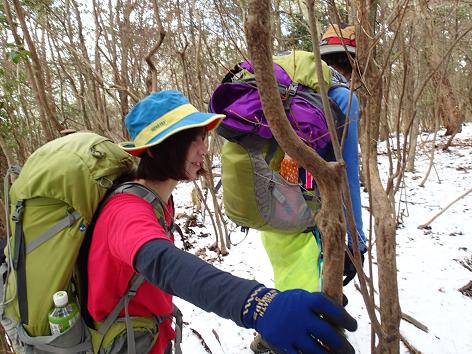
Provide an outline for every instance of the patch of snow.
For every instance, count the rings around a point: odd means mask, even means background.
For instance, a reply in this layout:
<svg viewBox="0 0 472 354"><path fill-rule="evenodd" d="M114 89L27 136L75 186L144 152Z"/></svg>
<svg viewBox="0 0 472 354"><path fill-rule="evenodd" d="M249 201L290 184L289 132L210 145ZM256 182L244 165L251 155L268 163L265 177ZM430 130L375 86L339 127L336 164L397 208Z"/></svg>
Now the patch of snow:
<svg viewBox="0 0 472 354"><path fill-rule="evenodd" d="M419 186L427 171L433 134L421 134L414 172L406 173L402 190L397 193L397 213L401 213L403 222L397 231L397 259L399 296L402 311L428 327L428 334L402 319L400 332L419 351L430 354L459 353L472 353L472 298L462 294L457 290L472 280L472 273L458 262L472 257L472 192L454 204L431 224L431 229L419 230L418 226L427 222L449 204L472 187L472 122L464 125L461 133L456 136L452 147L447 152L440 150L447 140L441 131L437 137L433 169L424 187ZM184 328L182 349L184 353L207 354L196 333L200 335L213 354L252 354L249 345L255 335L255 331L238 327L233 322L221 318L211 313L207 313L176 297L175 302L181 309L187 324ZM236 230L231 236L232 242L236 244L222 260L213 252L206 250L206 256L217 267L238 276L257 280L267 286L273 286L272 270L257 231L251 229L247 236ZM361 295L352 282L343 289L349 300L346 310L358 320L359 330L347 336L358 353L370 353L370 321ZM187 183L178 185L175 195L176 213L191 213L191 202L189 197L193 184ZM206 238L190 237L195 246L189 252L195 253L197 249L210 246L216 240L207 214L203 228L194 228L197 235L200 231L211 234ZM365 231L368 235L369 215L367 210L368 198L367 193L362 193ZM379 155L381 172L386 176L388 161L386 155ZM373 254L374 280L377 279L374 248ZM379 145L379 151L385 151L385 145ZM409 353L402 344L401 353ZM367 260L363 270L368 270ZM183 245L177 240L178 247Z"/></svg>

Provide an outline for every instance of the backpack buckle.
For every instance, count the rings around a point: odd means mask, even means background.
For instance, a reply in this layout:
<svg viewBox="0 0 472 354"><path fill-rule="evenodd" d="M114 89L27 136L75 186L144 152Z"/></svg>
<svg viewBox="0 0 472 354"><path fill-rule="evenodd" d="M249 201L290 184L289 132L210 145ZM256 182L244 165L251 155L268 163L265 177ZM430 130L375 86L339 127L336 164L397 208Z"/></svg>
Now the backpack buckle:
<svg viewBox="0 0 472 354"><path fill-rule="evenodd" d="M232 78L232 82L234 82L241 81L243 77L243 73L242 70L234 74Z"/></svg>
<svg viewBox="0 0 472 354"><path fill-rule="evenodd" d="M16 175L19 175L21 171L21 166L17 165L13 165L8 168L7 173L12 173Z"/></svg>
<svg viewBox="0 0 472 354"><path fill-rule="evenodd" d="M298 87L298 83L294 83L292 82L289 86L286 91L286 95L289 96L293 96L297 93Z"/></svg>
<svg viewBox="0 0 472 354"><path fill-rule="evenodd" d="M249 227L241 226L241 229L240 229L243 234L244 232L247 237L249 231Z"/></svg>
<svg viewBox="0 0 472 354"><path fill-rule="evenodd" d="M129 299L131 300L136 294L138 289L129 289L126 295L128 298Z"/></svg>
<svg viewBox="0 0 472 354"><path fill-rule="evenodd" d="M16 204L15 209L12 215L12 221L14 221L16 223L21 222L23 217L24 209L24 200L20 199L22 200L18 200Z"/></svg>

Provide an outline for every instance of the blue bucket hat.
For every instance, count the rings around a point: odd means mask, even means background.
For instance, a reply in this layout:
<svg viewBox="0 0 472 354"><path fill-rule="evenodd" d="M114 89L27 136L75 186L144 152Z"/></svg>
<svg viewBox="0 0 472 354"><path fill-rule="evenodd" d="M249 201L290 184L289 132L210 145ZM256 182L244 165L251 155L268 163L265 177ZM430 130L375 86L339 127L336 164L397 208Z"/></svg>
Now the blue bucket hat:
<svg viewBox="0 0 472 354"><path fill-rule="evenodd" d="M209 131L217 127L225 115L219 114L199 112L188 100L181 92L173 90L164 90L149 95L139 101L125 117L125 124L129 134L134 141L124 142L119 144L123 149L132 155L138 156L148 148L158 144L170 136L180 131L192 128L206 126Z"/></svg>

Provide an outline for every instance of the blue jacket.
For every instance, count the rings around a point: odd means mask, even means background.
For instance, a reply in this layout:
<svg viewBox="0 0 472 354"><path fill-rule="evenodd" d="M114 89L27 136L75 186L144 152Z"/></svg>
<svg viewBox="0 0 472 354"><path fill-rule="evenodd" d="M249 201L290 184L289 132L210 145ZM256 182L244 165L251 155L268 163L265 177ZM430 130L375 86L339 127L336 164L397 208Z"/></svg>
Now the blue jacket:
<svg viewBox="0 0 472 354"><path fill-rule="evenodd" d="M346 164L346 167L352 206L360 245L361 252L365 252L366 248L366 238L363 229L362 214L360 194L359 168L358 147L358 127L359 115L358 100L356 96L352 95L351 105L349 115L349 120L348 131L343 148L343 158ZM339 106L343 113L347 113L349 101L349 96L350 90L345 87L339 86L335 86L328 92L328 96L334 100ZM349 245L352 246L352 235L349 235Z"/></svg>

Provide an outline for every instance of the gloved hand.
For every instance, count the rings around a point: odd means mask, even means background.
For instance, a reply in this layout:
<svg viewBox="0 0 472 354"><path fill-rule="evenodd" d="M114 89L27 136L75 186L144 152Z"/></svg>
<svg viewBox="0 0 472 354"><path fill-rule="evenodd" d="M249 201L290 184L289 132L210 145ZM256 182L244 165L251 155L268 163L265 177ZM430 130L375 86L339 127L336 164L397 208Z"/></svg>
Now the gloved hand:
<svg viewBox="0 0 472 354"><path fill-rule="evenodd" d="M242 311L243 322L246 327L256 329L270 346L279 352L287 354L350 353L354 353L353 347L341 333L340 329L346 329L352 332L357 329L357 322L342 307L337 305L322 293L311 293L304 290L298 289L281 292L275 289L259 287L249 296Z"/></svg>
<svg viewBox="0 0 472 354"><path fill-rule="evenodd" d="M344 261L344 269L343 276L344 274L343 286L345 286L354 278L357 273L356 269L349 256L346 250ZM363 266L364 260L364 253L361 252L361 263ZM353 252L351 248L349 248L352 254L353 254Z"/></svg>

